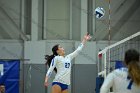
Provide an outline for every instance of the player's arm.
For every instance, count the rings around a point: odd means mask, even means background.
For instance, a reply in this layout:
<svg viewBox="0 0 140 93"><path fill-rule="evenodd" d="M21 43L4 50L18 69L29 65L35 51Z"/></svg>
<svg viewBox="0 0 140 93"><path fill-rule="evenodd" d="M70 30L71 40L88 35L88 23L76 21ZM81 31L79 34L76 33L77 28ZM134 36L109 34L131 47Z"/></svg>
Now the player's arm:
<svg viewBox="0 0 140 93"><path fill-rule="evenodd" d="M76 50L72 53L67 56L71 57L69 58L72 59L78 55L79 53L80 52L81 52L86 42L91 39L91 36L88 34L86 34L83 39L81 43Z"/></svg>
<svg viewBox="0 0 140 93"><path fill-rule="evenodd" d="M113 80L114 82L113 78L114 80L114 76L113 72L109 74L108 75L103 84L101 88L100 93L108 93L110 88L113 86Z"/></svg>
<svg viewBox="0 0 140 93"><path fill-rule="evenodd" d="M56 57L52 59L50 66L46 74L45 81L45 86L48 86L48 80L51 75L53 71L56 66L57 62L57 58Z"/></svg>

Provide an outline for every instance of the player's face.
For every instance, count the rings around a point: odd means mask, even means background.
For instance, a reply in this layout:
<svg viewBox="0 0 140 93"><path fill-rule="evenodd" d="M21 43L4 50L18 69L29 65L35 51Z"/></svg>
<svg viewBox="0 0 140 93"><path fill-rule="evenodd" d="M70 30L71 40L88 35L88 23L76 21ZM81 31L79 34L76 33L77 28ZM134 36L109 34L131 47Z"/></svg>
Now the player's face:
<svg viewBox="0 0 140 93"><path fill-rule="evenodd" d="M0 92L5 93L5 86L4 85L0 85Z"/></svg>
<svg viewBox="0 0 140 93"><path fill-rule="evenodd" d="M65 51L64 48L59 45L57 52L60 56L64 56L65 55Z"/></svg>

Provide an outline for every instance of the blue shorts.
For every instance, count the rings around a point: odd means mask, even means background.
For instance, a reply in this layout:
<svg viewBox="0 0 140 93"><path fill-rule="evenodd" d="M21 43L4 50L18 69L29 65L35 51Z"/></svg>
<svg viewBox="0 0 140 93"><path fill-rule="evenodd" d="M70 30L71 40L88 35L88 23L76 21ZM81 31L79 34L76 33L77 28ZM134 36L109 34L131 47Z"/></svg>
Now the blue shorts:
<svg viewBox="0 0 140 93"><path fill-rule="evenodd" d="M55 85L59 85L60 86L62 91L67 90L68 89L68 85L57 82L54 82L53 81L52 86Z"/></svg>

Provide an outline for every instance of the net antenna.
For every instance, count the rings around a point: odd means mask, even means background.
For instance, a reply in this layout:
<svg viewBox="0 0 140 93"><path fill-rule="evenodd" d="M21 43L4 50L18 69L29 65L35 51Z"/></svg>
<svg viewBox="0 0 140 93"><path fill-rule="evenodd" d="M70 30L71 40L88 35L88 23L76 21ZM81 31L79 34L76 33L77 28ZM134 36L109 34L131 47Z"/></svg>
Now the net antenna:
<svg viewBox="0 0 140 93"><path fill-rule="evenodd" d="M98 61L99 59L98 66L98 73L99 77L100 75L104 77L105 79L107 75L107 74L111 72L111 71L115 69L115 62L118 61L122 61L123 63L125 51L127 51L129 49L134 49L138 51L139 53L140 51L140 31L138 31L138 32L124 39L109 46L103 49L102 51L98 52Z"/></svg>

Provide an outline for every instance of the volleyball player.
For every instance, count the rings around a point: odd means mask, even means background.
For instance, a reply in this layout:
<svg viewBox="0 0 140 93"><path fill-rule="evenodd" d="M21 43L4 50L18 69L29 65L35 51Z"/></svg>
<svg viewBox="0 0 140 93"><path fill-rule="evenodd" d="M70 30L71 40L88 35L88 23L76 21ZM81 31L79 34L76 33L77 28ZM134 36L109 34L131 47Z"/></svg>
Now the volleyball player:
<svg viewBox="0 0 140 93"><path fill-rule="evenodd" d="M108 92L111 87L113 87L113 93L140 93L140 55L136 50L132 49L131 49L127 51L126 51L125 55L125 59L124 62L126 66L126 68L117 69L109 74L108 75L103 84L101 88L101 92L99 93L110 93Z"/></svg>
<svg viewBox="0 0 140 93"><path fill-rule="evenodd" d="M84 46L84 45L86 42L87 41L91 39L90 35L88 34L86 35L85 35L81 43L78 47L74 52L70 54L65 56L65 52L63 48L64 47L62 47L58 44L53 47L52 49L53 55L48 56L47 54L46 59L47 60L46 65L49 65L50 68L48 69L45 79L45 85L46 87L50 84L48 84L48 80L50 77L54 69L56 73L55 79L53 80L52 87L52 93L68 93L68 85L70 85L70 81L71 67L71 60L75 57L77 56Z"/></svg>
<svg viewBox="0 0 140 93"><path fill-rule="evenodd" d="M5 88L4 84L1 84L0 87L0 93L5 93Z"/></svg>

